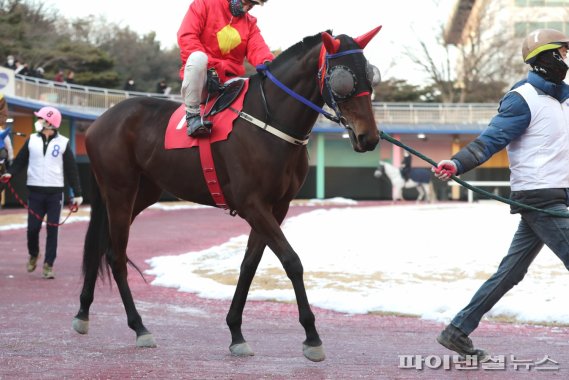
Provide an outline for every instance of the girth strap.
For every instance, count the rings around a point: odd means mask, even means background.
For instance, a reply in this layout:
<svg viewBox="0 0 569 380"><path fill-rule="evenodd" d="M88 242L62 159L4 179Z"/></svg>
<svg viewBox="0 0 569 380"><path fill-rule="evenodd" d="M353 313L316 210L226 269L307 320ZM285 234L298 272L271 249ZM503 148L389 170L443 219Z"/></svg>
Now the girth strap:
<svg viewBox="0 0 569 380"><path fill-rule="evenodd" d="M204 177L209 191L217 207L225 209L229 208L224 197L216 172L211 149L210 136L207 137L199 138L199 149L201 165L203 170Z"/></svg>

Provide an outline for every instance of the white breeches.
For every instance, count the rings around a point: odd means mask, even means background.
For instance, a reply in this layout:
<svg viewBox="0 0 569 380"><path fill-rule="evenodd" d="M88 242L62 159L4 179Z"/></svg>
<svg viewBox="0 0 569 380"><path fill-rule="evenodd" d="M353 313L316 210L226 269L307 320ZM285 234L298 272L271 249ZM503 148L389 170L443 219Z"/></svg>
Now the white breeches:
<svg viewBox="0 0 569 380"><path fill-rule="evenodd" d="M184 78L182 82L181 92L187 111L194 113L199 113L199 107L202 102L206 100L207 94L206 86L207 76L207 70L208 58L206 54L200 51L196 51L189 56L184 69Z"/></svg>

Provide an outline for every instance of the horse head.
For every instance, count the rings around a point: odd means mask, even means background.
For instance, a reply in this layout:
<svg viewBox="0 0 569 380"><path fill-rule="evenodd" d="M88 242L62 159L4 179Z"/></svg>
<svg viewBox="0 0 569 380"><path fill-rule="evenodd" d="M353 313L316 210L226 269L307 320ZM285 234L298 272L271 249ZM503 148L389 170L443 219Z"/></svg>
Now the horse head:
<svg viewBox="0 0 569 380"><path fill-rule="evenodd" d="M376 178L380 178L385 175L385 167L383 162L381 160L378 165L378 166L374 172L374 177Z"/></svg>
<svg viewBox="0 0 569 380"><path fill-rule="evenodd" d="M354 150L358 152L372 151L379 142L379 132L374 117L373 109L371 103L371 98L373 87L378 84L380 79L379 70L368 62L362 51L369 42L379 31L382 27L378 27L359 37L353 38L346 35L333 36L327 32L322 33L322 46L319 63L320 90L325 103L335 111L341 122L347 130Z"/></svg>

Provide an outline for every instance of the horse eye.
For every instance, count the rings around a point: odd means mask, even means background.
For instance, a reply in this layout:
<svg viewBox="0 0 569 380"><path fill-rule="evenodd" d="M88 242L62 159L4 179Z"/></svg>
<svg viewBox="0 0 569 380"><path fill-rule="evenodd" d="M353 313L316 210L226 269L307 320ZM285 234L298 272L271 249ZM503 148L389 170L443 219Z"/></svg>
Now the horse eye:
<svg viewBox="0 0 569 380"><path fill-rule="evenodd" d="M368 80L371 84L373 88L374 87L380 84L381 80L381 75L379 69L375 66L369 63L367 63L366 68L366 72Z"/></svg>
<svg viewBox="0 0 569 380"><path fill-rule="evenodd" d="M330 77L329 81L331 89L336 95L342 97L346 97L352 94L355 89L355 80L352 74L348 69L341 66L335 66L330 73Z"/></svg>

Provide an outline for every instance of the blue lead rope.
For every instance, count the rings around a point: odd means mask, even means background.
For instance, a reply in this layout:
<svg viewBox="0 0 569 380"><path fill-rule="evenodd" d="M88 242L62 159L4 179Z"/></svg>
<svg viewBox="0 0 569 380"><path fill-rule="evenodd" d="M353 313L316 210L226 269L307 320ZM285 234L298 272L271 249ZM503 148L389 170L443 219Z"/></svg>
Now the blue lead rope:
<svg viewBox="0 0 569 380"><path fill-rule="evenodd" d="M472 191L498 201L511 205L517 206L529 210L541 212L557 217L569 218L569 212L565 211L565 212L538 208L496 195L471 185L456 176L452 175L451 178L460 185ZM420 158L435 167L438 165L435 161L410 147L404 144L383 131L380 131L380 137L385 140L399 147Z"/></svg>

